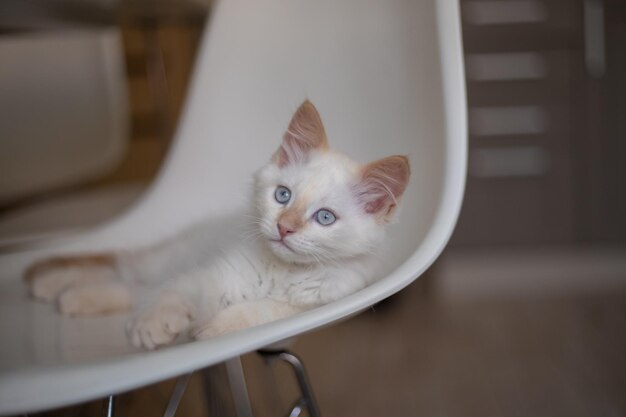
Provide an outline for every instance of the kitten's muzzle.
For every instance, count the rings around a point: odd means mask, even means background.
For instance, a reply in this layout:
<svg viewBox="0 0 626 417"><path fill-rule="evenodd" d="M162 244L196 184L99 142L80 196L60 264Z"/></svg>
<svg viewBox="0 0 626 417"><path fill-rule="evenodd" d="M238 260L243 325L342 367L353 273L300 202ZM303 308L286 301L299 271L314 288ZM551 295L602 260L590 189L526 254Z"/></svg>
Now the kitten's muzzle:
<svg viewBox="0 0 626 417"><path fill-rule="evenodd" d="M294 233L296 228L286 223L283 223L279 221L277 224L278 231L281 239L280 238L281 241L287 236Z"/></svg>
<svg viewBox="0 0 626 417"><path fill-rule="evenodd" d="M284 247L290 251L296 253L284 240L285 239L281 237L281 239L268 239L272 242L278 245L280 245Z"/></svg>

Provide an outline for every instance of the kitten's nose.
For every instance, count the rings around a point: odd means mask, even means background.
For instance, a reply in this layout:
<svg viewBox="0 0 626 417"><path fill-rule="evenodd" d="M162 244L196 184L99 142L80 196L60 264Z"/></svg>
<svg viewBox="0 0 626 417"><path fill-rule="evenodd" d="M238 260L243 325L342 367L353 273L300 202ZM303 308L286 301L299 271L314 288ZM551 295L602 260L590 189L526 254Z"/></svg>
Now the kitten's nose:
<svg viewBox="0 0 626 417"><path fill-rule="evenodd" d="M291 234L295 232L294 228L280 222L279 223L278 221L277 226L281 239L288 235L289 234Z"/></svg>

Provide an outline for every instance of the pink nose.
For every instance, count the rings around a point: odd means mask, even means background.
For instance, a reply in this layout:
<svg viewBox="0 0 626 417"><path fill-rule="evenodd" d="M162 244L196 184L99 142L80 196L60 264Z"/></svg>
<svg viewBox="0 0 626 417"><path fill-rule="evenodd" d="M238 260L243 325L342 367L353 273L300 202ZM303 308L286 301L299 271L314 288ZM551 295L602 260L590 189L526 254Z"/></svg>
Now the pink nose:
<svg viewBox="0 0 626 417"><path fill-rule="evenodd" d="M294 228L291 227L287 225L285 225L279 222L278 224L277 222L277 226L281 239L288 235L289 234L291 234L295 232Z"/></svg>

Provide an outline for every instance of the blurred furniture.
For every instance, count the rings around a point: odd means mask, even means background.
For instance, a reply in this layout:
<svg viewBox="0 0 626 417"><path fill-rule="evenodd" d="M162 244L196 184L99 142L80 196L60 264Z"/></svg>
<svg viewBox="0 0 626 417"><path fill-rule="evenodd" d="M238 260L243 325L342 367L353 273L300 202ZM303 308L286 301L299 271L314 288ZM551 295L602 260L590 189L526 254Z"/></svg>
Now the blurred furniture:
<svg viewBox="0 0 626 417"><path fill-rule="evenodd" d="M86 32L25 33L0 37L0 58L3 63L0 69L0 107L2 111L0 154L0 204L26 198L47 189L62 187L102 175L116 165L122 157L128 136L125 73L121 50L121 42L118 30L106 29Z"/></svg>
<svg viewBox="0 0 626 417"><path fill-rule="evenodd" d="M0 4L0 39L3 62L12 62L4 71L0 83L8 93L0 99L3 106L11 109L0 129L7 140L1 144L3 156L11 161L3 166L3 178L0 182L0 196L18 190L21 194L0 200L0 252L60 234L66 234L99 224L122 212L145 190L147 183L154 178L169 146L175 124L181 109L206 12L206 4L182 1L79 2L72 0L9 0ZM82 100L89 103L79 110L88 113L99 122L86 125L95 131L86 132L71 128L79 123L87 124L78 111L65 111ZM27 87L34 103L28 103L35 111L24 105L27 95L19 96L15 90L21 87L16 77L39 77L38 82ZM69 77L79 72L77 80L90 83L86 88L64 89L62 77ZM97 169L111 154L104 148L118 142L122 143L115 159L110 161L105 169ZM72 180L53 181L62 160L76 163L61 164ZM85 176L73 166L86 164L92 171ZM52 126L53 134L38 135ZM85 149L89 149L82 159L77 158ZM19 116L13 120L8 120L9 114ZM36 123L23 123L25 117ZM28 185L40 182L34 190ZM99 105L104 111L93 111Z"/></svg>
<svg viewBox="0 0 626 417"><path fill-rule="evenodd" d="M103 226L62 241L50 241L35 249L0 257L0 333L4 334L0 350L0 413L23 413L74 403L127 391L159 380L199 369L354 315L411 283L435 260L447 242L459 212L464 187L466 148L466 116L458 5L447 0L370 2L326 0L308 3L279 0L250 1L234 0L220 3L205 34L186 106L165 166L151 189L130 211ZM217 198L245 188L254 170L265 163L270 153L275 149L294 109L307 96L320 108L332 145L364 162L393 153L409 154L414 173L405 195L399 224L391 228L387 246L380 256L385 268L381 280L354 295L293 317L207 340L173 346L149 353L130 348L124 333L125 315L93 318L69 318L55 314L52 307L29 301L20 279L23 269L34 260L53 254L135 247L156 242L207 215L218 220L245 202L240 198Z"/></svg>
<svg viewBox="0 0 626 417"><path fill-rule="evenodd" d="M113 171L123 159L128 139L128 107L125 70L119 30L111 28L47 32L18 32L0 37L0 99L1 118L0 131L0 207L10 207L37 196L57 190L75 186L100 178ZM12 222L1 219L0 230L10 229ZM33 238L27 227L18 239ZM4 233L0 244L6 244L10 238ZM37 229L39 234L48 231L44 228ZM78 211L74 211L75 217L82 214Z"/></svg>
<svg viewBox="0 0 626 417"><path fill-rule="evenodd" d="M622 78L626 68L626 4L620 0L525 0L503 1L461 0L468 89L470 141L468 187L462 213L452 242L456 247L534 244L626 243L626 163L625 125L626 89Z"/></svg>

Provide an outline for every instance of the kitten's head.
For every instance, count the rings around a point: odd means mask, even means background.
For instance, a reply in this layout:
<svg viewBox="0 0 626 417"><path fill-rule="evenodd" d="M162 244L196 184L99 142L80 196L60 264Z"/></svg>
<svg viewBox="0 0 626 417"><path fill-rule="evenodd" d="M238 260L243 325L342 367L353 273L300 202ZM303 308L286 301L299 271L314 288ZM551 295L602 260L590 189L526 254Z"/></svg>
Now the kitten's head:
<svg viewBox="0 0 626 417"><path fill-rule="evenodd" d="M305 101L295 113L283 138L283 142L268 165L262 168L256 175L255 196L261 234L275 255L285 261L303 264L318 263L332 263L370 253L376 248L383 238L385 225L392 219L399 200L408 182L410 171L408 159L403 156L393 156L362 165L329 148L321 118L311 102Z"/></svg>

